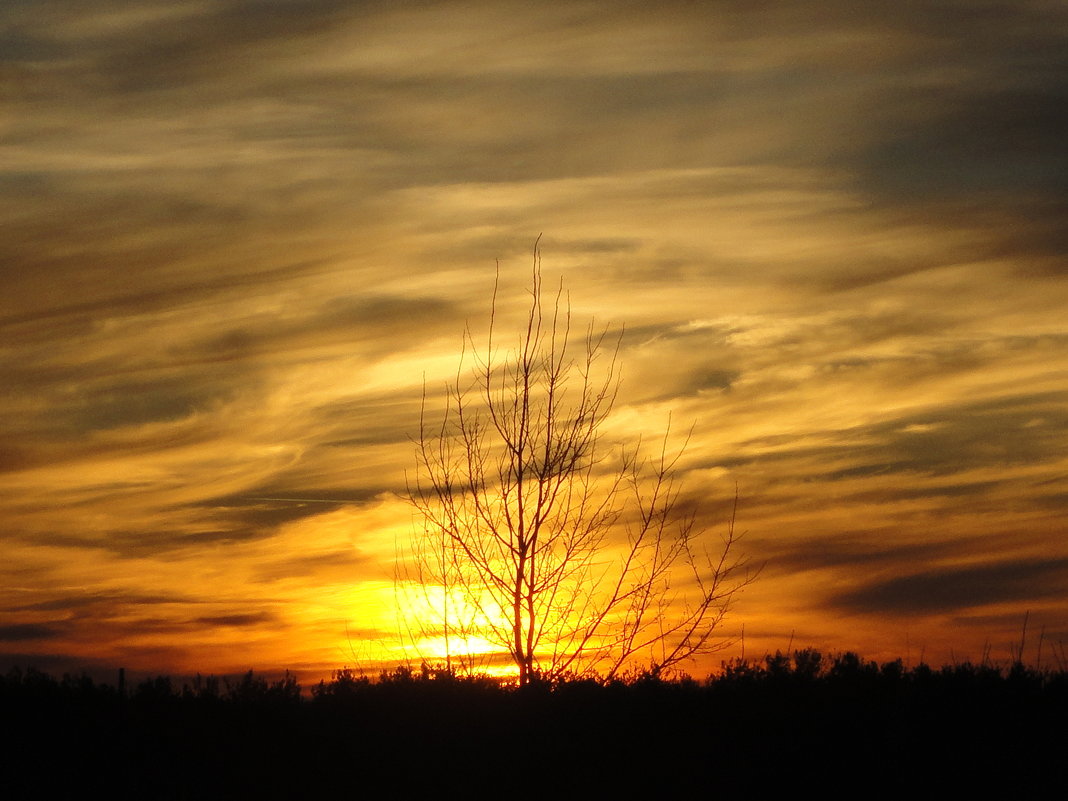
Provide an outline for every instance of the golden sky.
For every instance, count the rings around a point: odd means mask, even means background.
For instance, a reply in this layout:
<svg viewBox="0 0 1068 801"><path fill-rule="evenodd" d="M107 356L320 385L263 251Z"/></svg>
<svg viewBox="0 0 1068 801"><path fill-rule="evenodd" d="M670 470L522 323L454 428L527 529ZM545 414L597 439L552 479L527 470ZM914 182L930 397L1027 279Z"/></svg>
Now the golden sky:
<svg viewBox="0 0 1068 801"><path fill-rule="evenodd" d="M532 244L540 232L546 281L566 280L575 317L625 327L622 392L609 431L622 439L694 423L683 475L712 533L722 526L737 484L747 552L767 566L727 624L752 655L793 645L856 649L875 658L1006 658L1028 612L1031 641L1068 642L1068 57L1068 5L1048 0L945 0L859 5L854 2L377 2L253 0L82 2L7 0L0 11L0 662L58 670L118 666L167 673L290 668L308 676L394 654L394 547L413 527L403 494L424 375L433 398L455 367L466 322L483 331L498 258L508 314L522 310Z"/></svg>

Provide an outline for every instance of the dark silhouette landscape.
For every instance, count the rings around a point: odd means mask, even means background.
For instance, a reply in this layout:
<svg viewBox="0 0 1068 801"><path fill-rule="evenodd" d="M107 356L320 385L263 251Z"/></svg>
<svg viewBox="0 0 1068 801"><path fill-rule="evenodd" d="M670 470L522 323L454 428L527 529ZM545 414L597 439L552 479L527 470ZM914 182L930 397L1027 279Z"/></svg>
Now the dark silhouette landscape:
<svg viewBox="0 0 1068 801"><path fill-rule="evenodd" d="M0 12L0 801L74 800L627 799L1063 799L1068 778L1068 5L1056 0L912 0L908 3L451 0L2 1Z"/></svg>
<svg viewBox="0 0 1068 801"><path fill-rule="evenodd" d="M763 798L788 795L965 797L1005 790L1018 799L1064 787L1068 670L1025 666L964 663L942 667L869 662L850 652L828 657L811 649L749 661L729 661L715 678L669 681L640 675L624 681L565 680L514 687L486 677L462 677L445 670L399 668L371 678L346 669L312 687L302 687L290 674L271 681L251 671L239 678L198 677L180 684L162 675L124 689L83 676L53 677L34 670L12 670L0 680L4 763L0 791L5 798L138 798L142 799L395 797L626 798L630 797Z"/></svg>

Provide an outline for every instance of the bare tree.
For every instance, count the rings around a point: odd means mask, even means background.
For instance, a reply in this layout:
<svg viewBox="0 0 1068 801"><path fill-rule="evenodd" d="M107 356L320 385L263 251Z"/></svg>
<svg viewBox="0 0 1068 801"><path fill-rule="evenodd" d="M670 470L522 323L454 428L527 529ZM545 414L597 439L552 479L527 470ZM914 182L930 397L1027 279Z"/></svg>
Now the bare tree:
<svg viewBox="0 0 1068 801"><path fill-rule="evenodd" d="M667 431L650 458L640 438L628 448L602 440L602 428L618 396L620 337L590 325L582 336L573 336L570 306L562 286L544 302L539 249L535 242L529 309L516 346L502 355L497 346L497 280L485 347L477 348L468 329L455 382L447 386L445 411L433 425L427 420L425 391L416 447L418 468L407 492L420 518L404 578L423 593L422 626L431 612L449 668L466 667L472 640L507 653L517 669L519 683L591 674L608 680L631 668L659 675L698 655L726 646L717 632L739 591L756 577L737 550L733 511L723 534L711 542L696 528L696 514L682 503L675 469L683 450L669 451Z"/></svg>

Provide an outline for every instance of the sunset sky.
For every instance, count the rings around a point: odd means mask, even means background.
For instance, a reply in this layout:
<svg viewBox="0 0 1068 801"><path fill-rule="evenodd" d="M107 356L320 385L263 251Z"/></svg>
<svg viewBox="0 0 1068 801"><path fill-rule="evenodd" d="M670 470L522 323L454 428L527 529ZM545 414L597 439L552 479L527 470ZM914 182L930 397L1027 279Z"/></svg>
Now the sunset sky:
<svg viewBox="0 0 1068 801"><path fill-rule="evenodd" d="M605 434L622 441L694 425L682 476L713 537L721 531L737 485L745 550L766 569L740 599L724 633L745 632L746 655L800 645L916 660L1007 658L1028 613L1028 658L1068 643L1068 4L1054 0L918 0L914 2L462 2L5 0L0 22L0 666L180 673L288 669L316 679L341 666L399 658L392 577L395 548L413 529L413 510L402 500L425 377L431 404L456 367L465 326L484 334L498 259L503 326L523 311L533 243L539 234L546 282L565 281L575 318L625 328L621 397Z"/></svg>

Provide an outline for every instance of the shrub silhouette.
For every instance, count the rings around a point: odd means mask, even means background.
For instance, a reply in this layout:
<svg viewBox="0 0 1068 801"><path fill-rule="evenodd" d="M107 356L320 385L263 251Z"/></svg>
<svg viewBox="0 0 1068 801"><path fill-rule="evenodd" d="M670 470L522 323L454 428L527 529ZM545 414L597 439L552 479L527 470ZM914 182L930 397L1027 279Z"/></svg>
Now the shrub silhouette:
<svg viewBox="0 0 1068 801"><path fill-rule="evenodd" d="M1 749L0 794L5 798L64 798L105 794L109 798L277 799L353 793L375 794L384 786L402 797L433 792L438 797L480 796L507 786L512 797L544 797L546 784L561 783L561 794L597 798L651 796L762 798L826 787L900 795L944 793L950 796L1060 792L1064 785L1068 673L965 663L938 668L866 661L853 653L827 655L806 650L726 664L722 673L705 681L667 681L648 675L604 684L587 678L514 687L483 677L458 676L438 669L389 671L374 679L341 670L303 696L291 675L275 681L250 673L230 681L193 680L182 685L160 676L141 682L126 700L111 687L83 676L51 677L36 671L12 671L0 677ZM531 770L529 781L515 785L516 753Z"/></svg>

